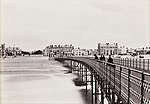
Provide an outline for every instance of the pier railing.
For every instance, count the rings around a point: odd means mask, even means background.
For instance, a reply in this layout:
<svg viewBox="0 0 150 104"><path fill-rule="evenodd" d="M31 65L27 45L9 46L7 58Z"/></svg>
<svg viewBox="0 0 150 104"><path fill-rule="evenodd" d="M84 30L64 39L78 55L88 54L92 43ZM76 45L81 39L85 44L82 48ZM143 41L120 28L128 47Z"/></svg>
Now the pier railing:
<svg viewBox="0 0 150 104"><path fill-rule="evenodd" d="M150 59L135 58L113 58L114 62L114 64L117 64L123 66L129 67L135 69L143 70L148 71L150 71ZM83 58L94 59L94 57L89 57L83 56L85 57L77 57L79 58ZM106 62L108 58L106 58L105 60Z"/></svg>
<svg viewBox="0 0 150 104"><path fill-rule="evenodd" d="M90 63L96 71L96 72L100 73L101 77L103 76L103 77L107 83L113 90L117 95L121 96L125 103L126 102L128 104L150 104L150 73L144 72L146 71L139 70L135 68L125 65L112 64L107 62L97 61L92 59ZM98 67L99 67L98 71L97 68ZM87 61L85 62L88 62L88 58ZM96 65L97 67L95 67Z"/></svg>
<svg viewBox="0 0 150 104"><path fill-rule="evenodd" d="M103 67L103 69L101 71L104 75L106 82L110 83L111 88L114 89L115 93L116 93L122 97L125 101L128 104L150 104L150 74L148 73L127 67L122 66L118 65L114 65L114 67L110 66L109 66L105 64Z"/></svg>
<svg viewBox="0 0 150 104"><path fill-rule="evenodd" d="M150 59L146 59L134 58L114 58L114 63L117 64L124 66L127 66L128 67L137 69L146 70L150 71Z"/></svg>

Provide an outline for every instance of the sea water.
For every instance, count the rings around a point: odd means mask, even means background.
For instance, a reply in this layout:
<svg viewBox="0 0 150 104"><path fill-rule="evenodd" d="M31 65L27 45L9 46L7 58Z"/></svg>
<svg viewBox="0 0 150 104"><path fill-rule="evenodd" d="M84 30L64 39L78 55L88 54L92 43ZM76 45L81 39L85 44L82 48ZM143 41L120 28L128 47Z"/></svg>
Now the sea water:
<svg viewBox="0 0 150 104"><path fill-rule="evenodd" d="M62 64L56 61L52 60L48 60L48 58L47 57L39 56L26 56L24 57L15 57L17 58L8 57L4 59L0 59L1 63L0 70L0 92L1 92L0 96L1 100L1 104L88 104L84 98L85 94L84 96L80 91L84 88L75 86L72 80L72 79L77 77L76 75L72 74L68 74L66 73L68 69L64 67L63 66Z"/></svg>

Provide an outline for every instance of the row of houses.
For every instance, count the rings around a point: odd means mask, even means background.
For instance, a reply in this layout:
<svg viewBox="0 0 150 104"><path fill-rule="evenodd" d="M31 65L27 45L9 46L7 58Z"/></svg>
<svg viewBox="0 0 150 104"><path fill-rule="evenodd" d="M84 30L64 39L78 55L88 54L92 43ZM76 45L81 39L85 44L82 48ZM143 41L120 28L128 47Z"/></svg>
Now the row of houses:
<svg viewBox="0 0 150 104"><path fill-rule="evenodd" d="M118 46L118 43L114 43L112 44L108 43L102 44L103 43L98 43L98 54L101 55L101 54L106 55L122 55L127 54L134 55L132 54L137 55L142 55L149 54L150 52L150 47L146 46L148 47L136 48L130 48L123 46Z"/></svg>
<svg viewBox="0 0 150 104"><path fill-rule="evenodd" d="M70 45L66 44L67 45L50 45L46 47L43 51L43 55L46 56L52 57L56 56L60 57L67 56L85 56L90 55L97 54L97 49L94 50L90 49L91 50L83 49L78 48L80 47L76 48L71 44Z"/></svg>
<svg viewBox="0 0 150 104"><path fill-rule="evenodd" d="M61 57L66 56L85 56L97 54L98 55L102 55L100 54L107 55L122 55L127 54L134 55L132 54L137 55L139 55L150 54L150 47L145 47L133 49L134 48L130 48L123 46L118 46L118 43L98 43L98 48L96 49L82 49L78 47L79 48L75 48L72 44L60 45L61 44L57 45L50 45L46 47L43 51L43 55L46 56L52 57L57 56ZM20 47L12 46L6 47L5 44L1 44L0 47L0 57L10 56L15 55L22 55L22 49L18 48Z"/></svg>
<svg viewBox="0 0 150 104"><path fill-rule="evenodd" d="M22 55L22 49L21 49L18 47L14 46L10 47L12 46L6 47L5 44L1 44L0 47L0 58L8 56L11 56Z"/></svg>
<svg viewBox="0 0 150 104"><path fill-rule="evenodd" d="M74 48L75 47L71 45L73 44L67 45L68 44L64 45L50 45L46 47L43 51L43 55L46 56L52 57L57 56L61 57L64 56L71 56L72 55L72 51Z"/></svg>
<svg viewBox="0 0 150 104"><path fill-rule="evenodd" d="M97 50L98 49L81 49L78 47L79 48L74 48L76 49L72 50L73 55L76 56L86 56L93 55L98 53Z"/></svg>
<svg viewBox="0 0 150 104"><path fill-rule="evenodd" d="M43 51L43 55L46 56L52 57L57 56L61 57L66 56L85 56L97 54L98 55L122 55L127 54L134 55L132 54L137 55L141 55L146 54L150 52L150 47L140 48L135 49L126 47L124 46L118 46L118 43L98 43L98 48L96 49L82 49L78 47L79 48L75 48L72 44L68 45L50 45L46 47Z"/></svg>

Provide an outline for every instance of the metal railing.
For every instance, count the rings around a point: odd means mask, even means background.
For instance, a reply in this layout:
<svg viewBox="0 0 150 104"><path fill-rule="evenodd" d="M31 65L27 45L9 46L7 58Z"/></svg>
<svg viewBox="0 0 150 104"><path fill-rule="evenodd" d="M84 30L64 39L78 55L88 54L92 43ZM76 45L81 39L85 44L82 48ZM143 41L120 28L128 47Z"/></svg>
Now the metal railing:
<svg viewBox="0 0 150 104"><path fill-rule="evenodd" d="M150 71L150 59L142 59L128 58L114 58L114 63L117 64L124 66L125 66L136 69L146 70Z"/></svg>
<svg viewBox="0 0 150 104"><path fill-rule="evenodd" d="M150 74L143 71L141 71L137 69L132 69L134 68L126 65L123 65L113 64L106 62L96 61L90 60L93 62L90 62L93 67L96 66L98 66L97 64L99 64L99 69L100 74L104 77L105 81L110 84L111 88L120 96L129 104L150 104ZM96 67L95 68L96 70Z"/></svg>
<svg viewBox="0 0 150 104"><path fill-rule="evenodd" d="M115 65L113 68L111 65L109 66L105 64L105 66L102 66L106 69L100 71L103 71L104 76L105 80L107 80L117 93L129 104L150 104L150 74L146 73L145 72L134 69L131 68L118 65Z"/></svg>
<svg viewBox="0 0 150 104"><path fill-rule="evenodd" d="M128 67L135 69L146 70L146 71L150 71L150 59L146 59L136 58L113 58L114 64L116 64ZM85 58L90 59L94 59L94 57L77 57L80 58ZM107 58L104 60L106 61L109 59ZM98 61L100 61L99 58Z"/></svg>

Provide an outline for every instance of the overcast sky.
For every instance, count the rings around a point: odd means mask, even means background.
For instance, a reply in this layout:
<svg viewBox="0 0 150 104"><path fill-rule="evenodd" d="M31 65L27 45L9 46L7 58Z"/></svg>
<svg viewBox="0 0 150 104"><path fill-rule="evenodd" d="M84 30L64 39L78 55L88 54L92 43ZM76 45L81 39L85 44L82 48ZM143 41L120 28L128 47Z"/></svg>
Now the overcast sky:
<svg viewBox="0 0 150 104"><path fill-rule="evenodd" d="M149 0L1 0L1 12L2 16L1 21L1 43L6 43L6 46L14 46L12 45L18 46L25 50L29 50L42 49L48 45L53 44L72 44L77 47L86 48L97 48L97 43L105 43L107 42L112 43L117 42L120 46L124 45L130 47L141 47L150 45L149 42L150 37L149 36L149 24L150 24L149 20L150 16L149 14L150 10L149 5L150 7Z"/></svg>

